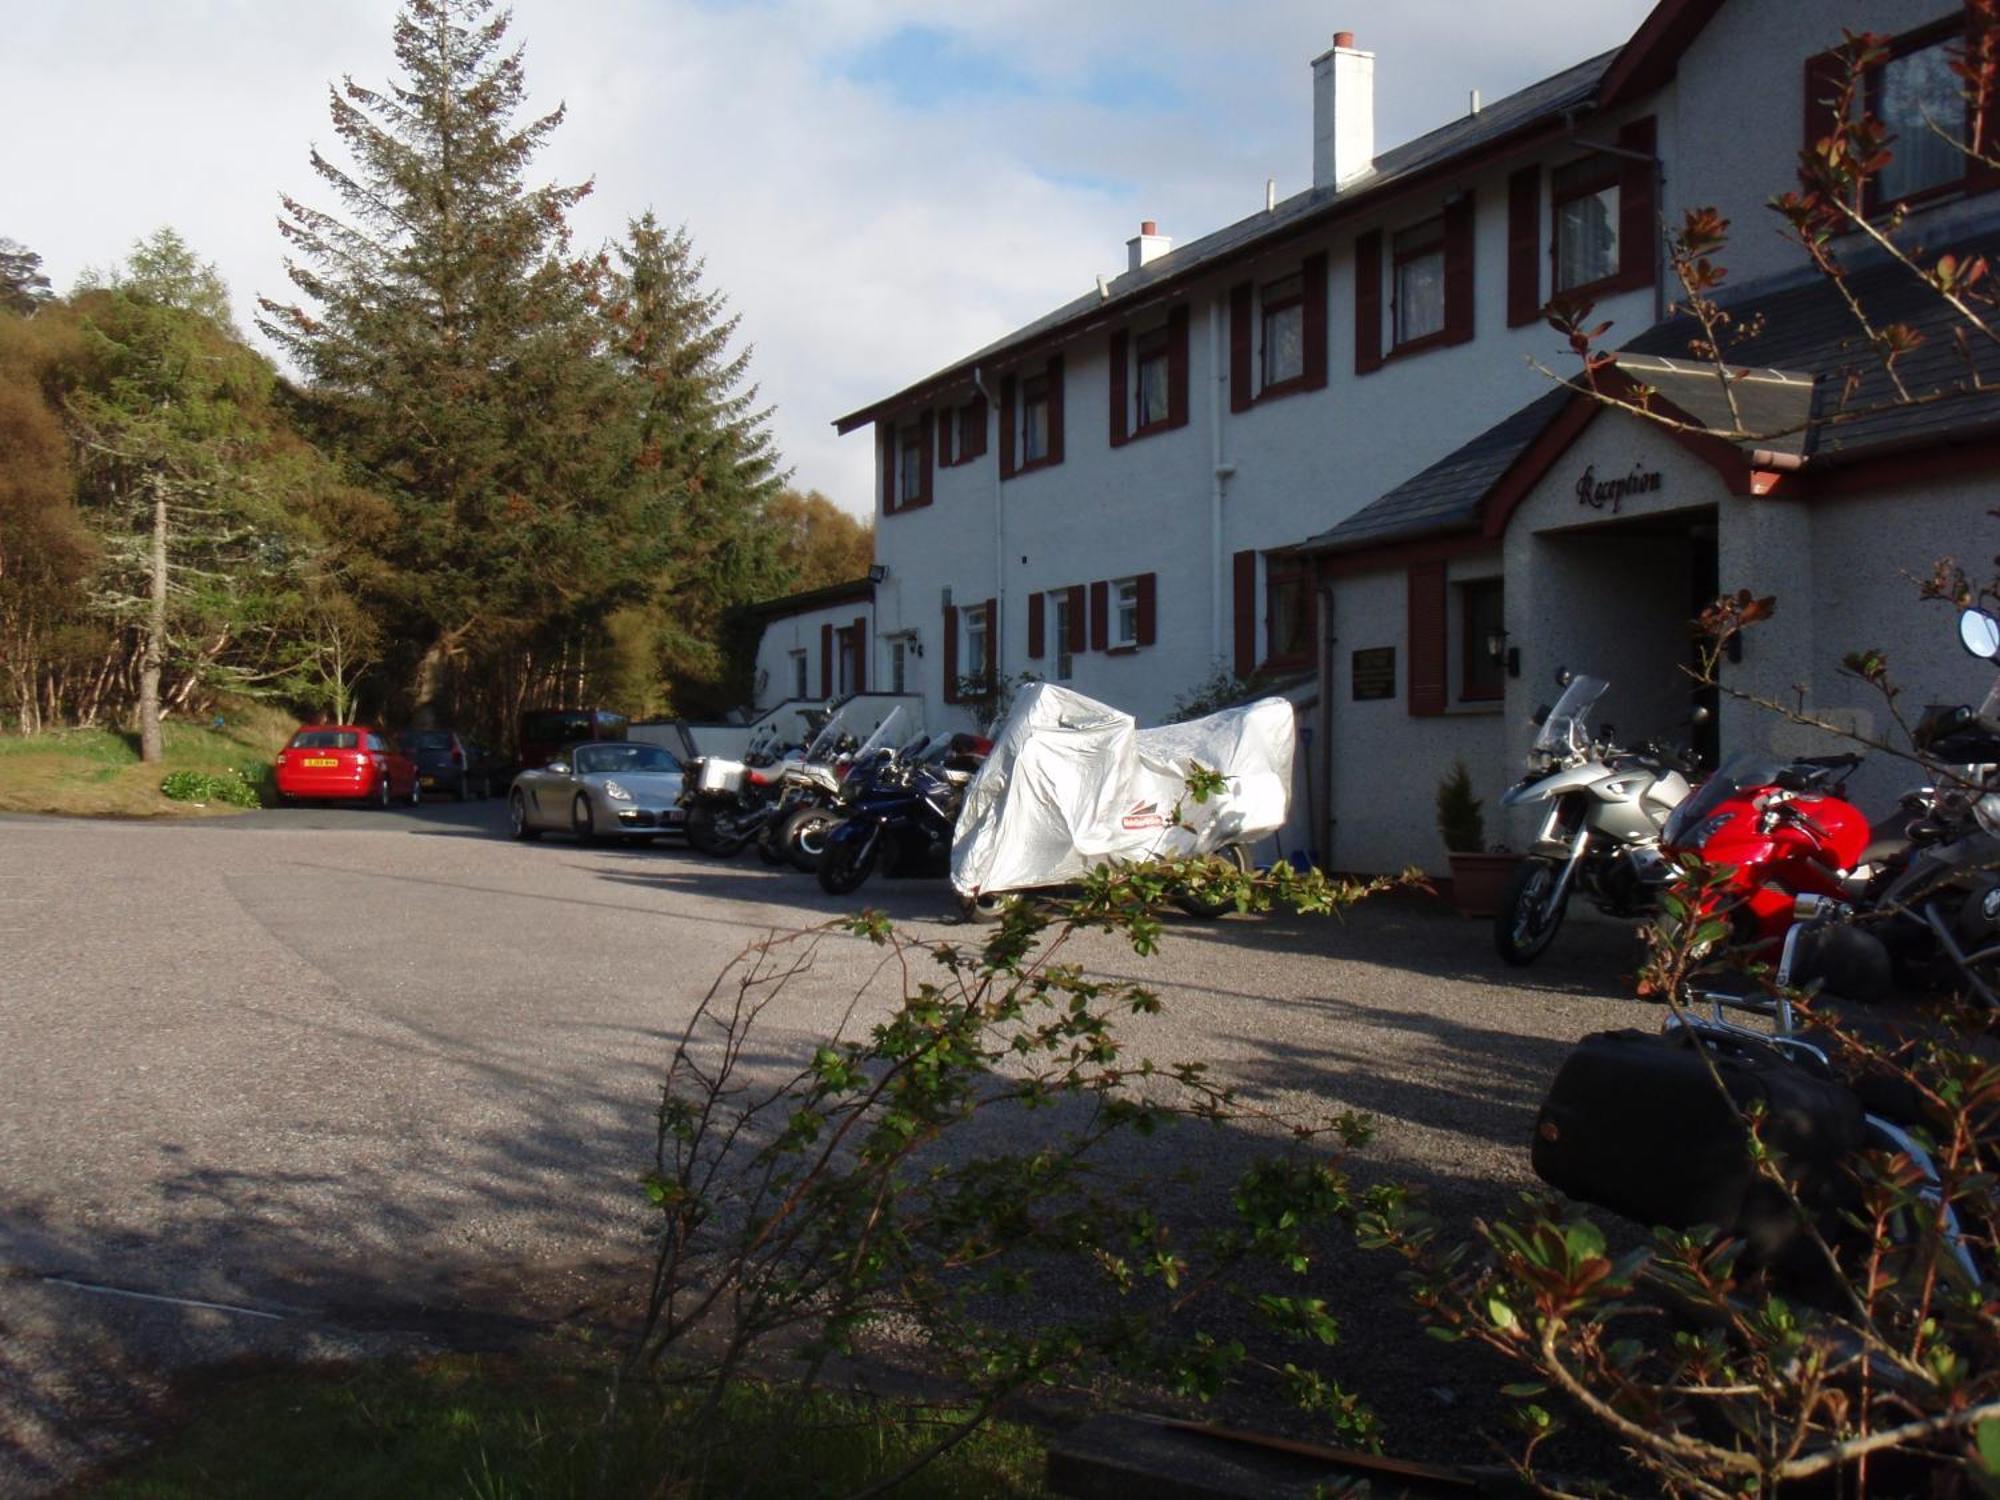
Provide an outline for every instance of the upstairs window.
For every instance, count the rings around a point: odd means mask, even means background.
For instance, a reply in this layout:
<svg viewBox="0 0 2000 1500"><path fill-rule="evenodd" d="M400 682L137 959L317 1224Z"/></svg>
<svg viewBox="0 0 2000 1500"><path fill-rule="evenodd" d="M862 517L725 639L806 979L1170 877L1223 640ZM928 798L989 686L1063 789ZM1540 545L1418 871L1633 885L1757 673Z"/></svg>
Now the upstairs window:
<svg viewBox="0 0 2000 1500"><path fill-rule="evenodd" d="M897 499L899 507L924 503L926 482L922 436L919 427L911 426L899 431L897 435L898 470Z"/></svg>
<svg viewBox="0 0 2000 1500"><path fill-rule="evenodd" d="M1393 240L1394 345L1401 347L1443 334L1446 324L1445 265L1445 220L1441 216L1397 233Z"/></svg>
<svg viewBox="0 0 2000 1500"><path fill-rule="evenodd" d="M1621 172L1618 158L1595 155L1555 170L1551 180L1554 215L1554 287L1557 292L1571 291L1611 279L1619 273Z"/></svg>
<svg viewBox="0 0 2000 1500"><path fill-rule="evenodd" d="M1965 183L1969 163L1962 146L1971 136L1965 83L1951 70L1955 56L1964 52L1963 26L1955 22L1942 31L1933 27L1892 42L1889 57L1866 75L1861 93L1867 109L1888 130L1890 159L1870 185L1871 212L1956 189Z"/></svg>
<svg viewBox="0 0 2000 1500"><path fill-rule="evenodd" d="M1296 273L1265 284L1262 294L1262 384L1266 389L1299 379L1304 373L1304 316L1302 275Z"/></svg>
<svg viewBox="0 0 2000 1500"><path fill-rule="evenodd" d="M988 403L983 395L976 394L970 402L939 410L936 423L938 463L942 467L955 467L982 456L986 452Z"/></svg>
<svg viewBox="0 0 2000 1500"><path fill-rule="evenodd" d="M1021 387L1021 455L1024 465L1047 460L1050 453L1049 436L1050 386L1046 376L1036 376L1023 380Z"/></svg>
<svg viewBox="0 0 2000 1500"><path fill-rule="evenodd" d="M1079 631L1076 606L1070 590L1055 593L1053 614L1055 638L1054 681L1066 682L1072 679L1074 667L1073 643Z"/></svg>
<svg viewBox="0 0 2000 1500"><path fill-rule="evenodd" d="M1135 341L1136 407L1136 426L1142 432L1169 420L1169 348L1167 328L1163 325L1139 335Z"/></svg>

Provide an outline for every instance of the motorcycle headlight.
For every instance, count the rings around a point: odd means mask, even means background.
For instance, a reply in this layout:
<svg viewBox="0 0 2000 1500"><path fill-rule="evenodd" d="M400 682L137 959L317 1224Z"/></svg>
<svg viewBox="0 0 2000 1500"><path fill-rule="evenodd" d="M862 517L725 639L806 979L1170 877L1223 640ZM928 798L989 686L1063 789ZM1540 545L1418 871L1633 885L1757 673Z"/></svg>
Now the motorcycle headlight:
<svg viewBox="0 0 2000 1500"><path fill-rule="evenodd" d="M606 796L615 801L633 801L633 794L615 781L608 780L602 784Z"/></svg>
<svg viewBox="0 0 2000 1500"><path fill-rule="evenodd" d="M1986 793L1974 803L1973 814L1979 827L1990 836L2000 837L2000 793Z"/></svg>

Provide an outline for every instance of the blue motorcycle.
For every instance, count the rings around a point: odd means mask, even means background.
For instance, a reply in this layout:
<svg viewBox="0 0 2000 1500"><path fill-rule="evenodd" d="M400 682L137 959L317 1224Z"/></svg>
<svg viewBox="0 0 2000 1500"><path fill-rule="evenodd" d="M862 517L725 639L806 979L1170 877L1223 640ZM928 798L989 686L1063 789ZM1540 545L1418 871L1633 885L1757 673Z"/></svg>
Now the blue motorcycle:
<svg viewBox="0 0 2000 1500"><path fill-rule="evenodd" d="M956 735L951 739L941 765L926 761L885 763L868 775L865 783L855 789L842 821L826 831L817 869L818 884L829 894L843 896L858 888L879 866L886 875L946 874L956 822L966 786L991 744L971 735Z"/></svg>

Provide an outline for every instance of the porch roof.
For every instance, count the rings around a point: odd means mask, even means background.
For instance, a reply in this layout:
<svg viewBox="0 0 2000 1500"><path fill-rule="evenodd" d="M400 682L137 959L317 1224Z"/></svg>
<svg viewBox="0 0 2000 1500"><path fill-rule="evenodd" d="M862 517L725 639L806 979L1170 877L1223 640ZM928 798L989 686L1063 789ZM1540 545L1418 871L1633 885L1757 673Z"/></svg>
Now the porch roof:
<svg viewBox="0 0 2000 1500"><path fill-rule="evenodd" d="M1938 294L1901 264L1885 259L1847 275L1846 286L1875 329L1901 324L1920 337L1915 347L1897 359L1893 377L1873 352L1840 288L1821 278L1743 297L1728 305L1736 326L1754 331L1729 348L1734 412L1712 365L1691 359L1686 352L1702 331L1690 315L1669 319L1634 339L1617 354L1616 370L1629 398L1681 423L1681 434L1734 446L1748 466L1798 467L1807 475L1906 449L1962 444L2000 434L2000 340L1977 335L1961 346L1953 336L1961 319ZM1482 526L1497 491L1567 410L1596 400L1574 381L1559 385L1334 526L1286 550L1307 553L1349 552ZM1957 247L1961 261L1984 255L2000 266L2000 227ZM1594 414L1586 409L1572 425L1572 438Z"/></svg>

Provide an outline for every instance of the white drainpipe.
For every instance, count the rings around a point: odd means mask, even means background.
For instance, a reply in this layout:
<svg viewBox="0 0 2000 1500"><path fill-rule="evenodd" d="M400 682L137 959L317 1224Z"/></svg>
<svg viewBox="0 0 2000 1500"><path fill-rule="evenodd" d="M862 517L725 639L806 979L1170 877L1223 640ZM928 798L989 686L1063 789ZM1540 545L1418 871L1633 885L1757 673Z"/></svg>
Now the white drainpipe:
<svg viewBox="0 0 2000 1500"><path fill-rule="evenodd" d="M1228 660L1224 648L1224 630L1226 583L1226 562L1224 552L1223 506L1226 482L1234 474L1234 466L1225 462L1222 419L1222 387L1225 376L1222 360L1222 305L1218 299L1210 302L1210 424L1212 443L1211 531L1212 595L1211 646L1213 662L1218 665Z"/></svg>

